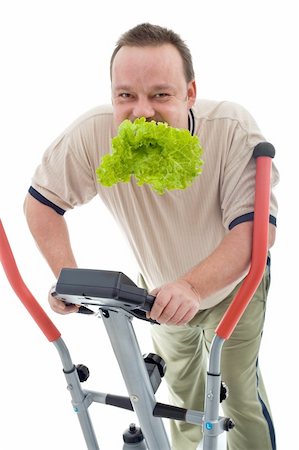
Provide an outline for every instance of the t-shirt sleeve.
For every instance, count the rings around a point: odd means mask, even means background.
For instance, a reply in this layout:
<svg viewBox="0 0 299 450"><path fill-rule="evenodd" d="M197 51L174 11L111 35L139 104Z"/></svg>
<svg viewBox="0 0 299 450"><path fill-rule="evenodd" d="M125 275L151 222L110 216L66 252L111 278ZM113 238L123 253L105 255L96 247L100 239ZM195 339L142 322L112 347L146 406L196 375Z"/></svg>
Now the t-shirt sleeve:
<svg viewBox="0 0 299 450"><path fill-rule="evenodd" d="M37 168L32 179L32 187L45 198L61 209L65 211L88 202L97 194L95 169L89 156L88 147L84 130L78 126L62 134L46 151L43 156L41 163Z"/></svg>
<svg viewBox="0 0 299 450"><path fill-rule="evenodd" d="M242 110L242 120L235 122L231 133L230 144L222 164L222 168L220 180L220 198L223 222L225 228L229 229L241 222L253 219L255 188L256 160L252 157L254 148L257 144L266 140L261 134L254 120L246 110ZM276 225L277 209L277 202L273 190L279 179L277 168L272 164L271 185L270 210L269 220Z"/></svg>

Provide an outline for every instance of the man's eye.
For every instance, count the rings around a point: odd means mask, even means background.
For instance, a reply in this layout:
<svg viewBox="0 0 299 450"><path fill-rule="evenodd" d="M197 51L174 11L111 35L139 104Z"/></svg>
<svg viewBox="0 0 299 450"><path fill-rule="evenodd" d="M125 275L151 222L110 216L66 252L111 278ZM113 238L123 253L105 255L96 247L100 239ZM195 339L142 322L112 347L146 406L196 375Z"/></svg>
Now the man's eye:
<svg viewBox="0 0 299 450"><path fill-rule="evenodd" d="M153 99L160 102L164 102L168 101L171 97L171 95L170 94L161 92L162 93L158 93L153 96Z"/></svg>
<svg viewBox="0 0 299 450"><path fill-rule="evenodd" d="M158 98L164 98L169 96L169 94L165 93L159 93L155 94L155 97Z"/></svg>
<svg viewBox="0 0 299 450"><path fill-rule="evenodd" d="M121 98L125 99L130 98L131 95L129 93L123 92L124 93L120 93L119 96Z"/></svg>

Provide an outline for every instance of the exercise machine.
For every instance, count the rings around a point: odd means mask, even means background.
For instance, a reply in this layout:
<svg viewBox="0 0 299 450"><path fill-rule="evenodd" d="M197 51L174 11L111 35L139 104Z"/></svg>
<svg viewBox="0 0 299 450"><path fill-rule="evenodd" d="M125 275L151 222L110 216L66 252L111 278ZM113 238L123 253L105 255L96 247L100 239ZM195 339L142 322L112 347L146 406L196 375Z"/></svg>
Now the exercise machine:
<svg viewBox="0 0 299 450"><path fill-rule="evenodd" d="M275 152L274 147L265 141L255 147L253 155L256 161L256 184L251 267L241 286L215 331L215 335L211 345L207 374L204 411L195 411L157 402L155 396L166 369L165 363L157 354L142 355L136 337L133 326L133 319L145 320L156 323L147 317L146 312L150 310L155 299L121 272L63 268L52 293L66 302L80 305L79 312L88 315L95 315L101 318L109 337L127 389L128 396L114 395L83 389L81 383L88 378L89 371L87 367L73 364L68 348L63 340L59 331L26 286L19 272L3 225L0 220L0 259L7 277L13 289L48 340L56 347L62 363L63 371L72 400L72 406L79 420L88 450L100 450L88 410L91 403L102 403L134 411L138 419L139 425L131 423L123 435L123 450L170 450L170 444L163 422L163 418L183 421L203 427L203 450L216 450L218 437L222 432L232 430L235 425L232 418L219 416L219 406L228 394L227 388L221 380L221 352L224 342L229 339L243 313L254 294L262 278L267 263L271 165Z"/></svg>

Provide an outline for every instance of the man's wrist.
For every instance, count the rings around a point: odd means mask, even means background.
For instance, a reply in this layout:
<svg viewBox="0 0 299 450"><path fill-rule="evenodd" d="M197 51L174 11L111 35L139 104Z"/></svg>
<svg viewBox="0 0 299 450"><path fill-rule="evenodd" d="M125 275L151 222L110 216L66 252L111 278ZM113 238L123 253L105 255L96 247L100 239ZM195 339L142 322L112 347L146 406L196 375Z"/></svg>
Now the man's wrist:
<svg viewBox="0 0 299 450"><path fill-rule="evenodd" d="M191 289L198 299L199 302L201 300L201 296L197 288L187 277L188 276L185 276L179 279L179 280L183 282Z"/></svg>

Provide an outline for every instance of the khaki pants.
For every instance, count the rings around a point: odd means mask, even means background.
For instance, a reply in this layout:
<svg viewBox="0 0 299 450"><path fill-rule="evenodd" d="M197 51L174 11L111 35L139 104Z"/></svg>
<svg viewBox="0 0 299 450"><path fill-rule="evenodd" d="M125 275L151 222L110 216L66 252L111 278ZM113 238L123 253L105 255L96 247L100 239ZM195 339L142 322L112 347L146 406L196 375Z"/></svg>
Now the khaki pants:
<svg viewBox="0 0 299 450"><path fill-rule="evenodd" d="M222 404L224 415L232 418L236 425L232 431L226 434L227 440L227 450L275 450L275 436L267 397L258 363L258 357L264 321L266 301L269 284L269 275L268 268L254 297L247 308L230 339L224 343L221 361L221 368L222 380L229 386L229 396ZM218 305L208 310L200 311L192 321L186 326L176 326L156 325L152 326L152 336L156 352L165 360L167 368L165 377L168 385L171 403L181 407L203 411L204 405L204 391L206 372L206 361L215 329L235 294L236 288L234 292ZM195 450L202 438L201 427L178 421L171 421L172 450Z"/></svg>

